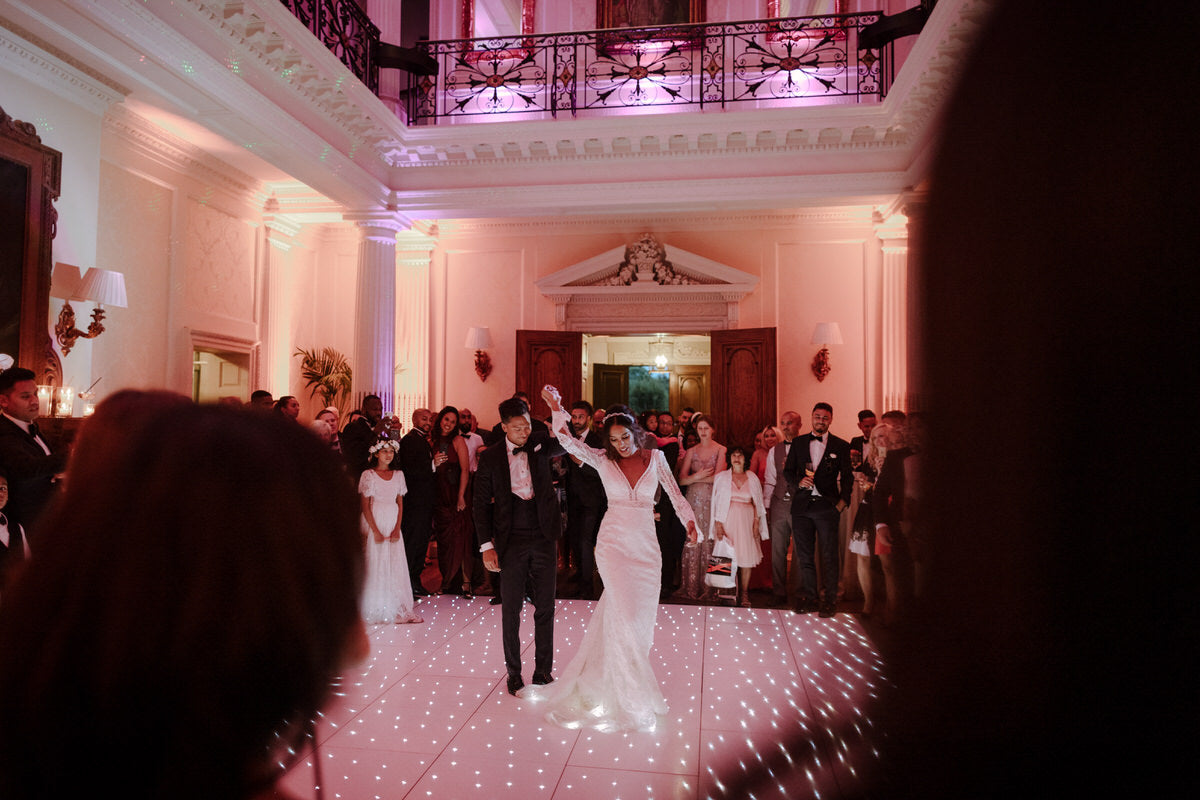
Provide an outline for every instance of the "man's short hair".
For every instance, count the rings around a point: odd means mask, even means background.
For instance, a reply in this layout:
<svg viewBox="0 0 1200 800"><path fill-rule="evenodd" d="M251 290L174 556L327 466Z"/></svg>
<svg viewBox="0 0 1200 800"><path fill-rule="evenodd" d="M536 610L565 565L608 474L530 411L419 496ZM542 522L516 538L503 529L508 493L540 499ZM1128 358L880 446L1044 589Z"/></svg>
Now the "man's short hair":
<svg viewBox="0 0 1200 800"><path fill-rule="evenodd" d="M11 392L15 385L19 382L36 380L36 376L34 372L28 369L14 366L0 373L0 394L7 394Z"/></svg>
<svg viewBox="0 0 1200 800"><path fill-rule="evenodd" d="M254 402L264 398L272 398L271 392L264 390L254 390L250 396L250 401Z"/></svg>
<svg viewBox="0 0 1200 800"><path fill-rule="evenodd" d="M830 414L833 415L833 410L832 406L828 403L824 402L817 402L813 408L813 412L820 410L826 411Z"/></svg>
<svg viewBox="0 0 1200 800"><path fill-rule="evenodd" d="M900 424L904 424L908 416L902 410L889 410L882 415L882 420L892 422L897 422Z"/></svg>
<svg viewBox="0 0 1200 800"><path fill-rule="evenodd" d="M361 404L362 406L366 405L368 401L374 400L382 403L382 399L378 395L370 394L364 397Z"/></svg>
<svg viewBox="0 0 1200 800"><path fill-rule="evenodd" d="M573 403L571 407L571 411L580 410L584 410L589 417L593 415L594 409L590 403L584 400L580 400Z"/></svg>
<svg viewBox="0 0 1200 800"><path fill-rule="evenodd" d="M865 409L858 412L858 421L862 422L870 418L876 417L876 413L869 409Z"/></svg>
<svg viewBox="0 0 1200 800"><path fill-rule="evenodd" d="M525 401L515 396L500 402L498 409L501 422L506 424L514 417L527 415L529 412L529 408Z"/></svg>
<svg viewBox="0 0 1200 800"><path fill-rule="evenodd" d="M686 412L694 414L695 413L695 409L691 407L683 407L685 408L681 409L681 413Z"/></svg>

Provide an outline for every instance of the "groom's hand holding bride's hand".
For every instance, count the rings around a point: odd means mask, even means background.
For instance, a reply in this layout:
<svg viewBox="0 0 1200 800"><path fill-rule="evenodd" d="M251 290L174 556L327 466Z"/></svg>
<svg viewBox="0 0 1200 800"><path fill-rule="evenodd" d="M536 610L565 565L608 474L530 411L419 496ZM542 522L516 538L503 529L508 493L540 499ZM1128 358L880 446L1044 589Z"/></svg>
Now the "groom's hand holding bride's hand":
<svg viewBox="0 0 1200 800"><path fill-rule="evenodd" d="M485 568L491 572L501 572L497 554L495 549L489 549L481 554L482 561Z"/></svg>

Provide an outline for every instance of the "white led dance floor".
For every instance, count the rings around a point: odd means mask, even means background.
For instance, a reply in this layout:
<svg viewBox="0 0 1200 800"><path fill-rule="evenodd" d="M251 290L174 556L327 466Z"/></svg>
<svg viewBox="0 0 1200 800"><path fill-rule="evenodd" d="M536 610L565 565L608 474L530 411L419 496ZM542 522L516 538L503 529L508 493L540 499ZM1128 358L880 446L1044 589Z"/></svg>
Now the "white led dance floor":
<svg viewBox="0 0 1200 800"><path fill-rule="evenodd" d="M282 784L299 798L315 797L318 756L325 799L548 798L667 798L674 800L747 796L740 781L757 776L756 798L837 797L856 794L862 774L875 767L875 744L881 734L872 727L871 711L887 683L882 662L856 618L846 613L827 620L780 610L661 605L651 658L671 712L653 733L615 733L564 729L545 722L538 700L507 695L500 632L500 608L480 599L440 596L419 603L425 624L371 626L372 655L358 671L347 674L317 729L319 756L306 752ZM560 599L555 616L555 675L577 651L595 602ZM522 626L526 682L532 674L532 608L526 606Z"/></svg>

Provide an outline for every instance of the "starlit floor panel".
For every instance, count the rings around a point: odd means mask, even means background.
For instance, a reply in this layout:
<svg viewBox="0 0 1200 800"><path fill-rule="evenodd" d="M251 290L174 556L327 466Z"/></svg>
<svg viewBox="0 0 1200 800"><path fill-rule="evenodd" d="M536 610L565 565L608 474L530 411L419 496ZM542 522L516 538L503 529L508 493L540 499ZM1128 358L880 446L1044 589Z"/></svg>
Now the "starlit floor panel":
<svg viewBox="0 0 1200 800"><path fill-rule="evenodd" d="M304 753L282 783L299 798L317 797L316 784L323 783L323 797L356 800L595 798L653 798L695 800L752 796L758 798L839 797L857 794L862 776L875 768L877 738L870 714L887 686L883 662L854 615L842 613L829 620L788 611L663 604L659 609L652 661L671 710L655 732L609 733L561 728L546 722L536 697L514 698L506 693L499 610L484 598L438 596L419 603L425 624L370 626L372 653L366 662L344 676L316 729L317 748ZM557 675L578 649L595 602L560 599L555 616L555 671ZM521 620L526 682L532 674L532 608L527 606Z"/></svg>

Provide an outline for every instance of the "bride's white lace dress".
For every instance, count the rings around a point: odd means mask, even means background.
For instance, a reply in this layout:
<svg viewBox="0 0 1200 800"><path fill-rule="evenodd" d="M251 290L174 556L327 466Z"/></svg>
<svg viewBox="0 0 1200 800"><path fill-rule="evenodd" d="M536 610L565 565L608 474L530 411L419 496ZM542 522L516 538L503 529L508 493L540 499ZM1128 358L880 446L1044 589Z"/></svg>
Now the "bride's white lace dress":
<svg viewBox="0 0 1200 800"><path fill-rule="evenodd" d="M578 653L554 683L547 687L548 720L567 727L587 726L605 730L652 730L668 708L649 659L654 634L661 581L661 553L652 516L657 487L663 486L683 524L694 520L692 509L682 495L662 453L655 450L645 471L632 487L618 465L606 457L604 450L595 450L561 432L568 419L566 412L555 412L553 423L556 435L567 452L598 470L609 502L598 535L594 555L605 589L594 611Z"/></svg>

